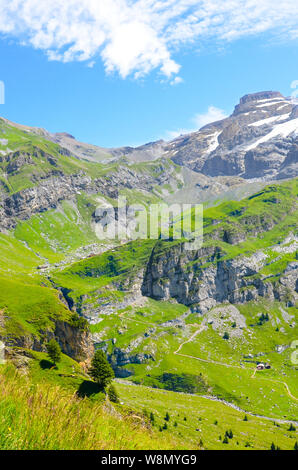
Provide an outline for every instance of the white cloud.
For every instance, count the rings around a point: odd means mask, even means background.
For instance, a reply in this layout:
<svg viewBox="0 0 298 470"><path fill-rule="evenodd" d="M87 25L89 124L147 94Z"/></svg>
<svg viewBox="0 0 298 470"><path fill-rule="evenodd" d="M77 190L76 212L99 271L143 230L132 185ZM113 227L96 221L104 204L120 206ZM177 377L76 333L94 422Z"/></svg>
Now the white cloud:
<svg viewBox="0 0 298 470"><path fill-rule="evenodd" d="M199 129L207 124L227 118L227 114L222 110L213 106L209 106L207 112L202 114L196 114L193 120L195 123L197 128Z"/></svg>
<svg viewBox="0 0 298 470"><path fill-rule="evenodd" d="M17 39L22 44L26 44L45 51L50 60L58 60L66 62L76 60L90 63L100 56L108 73L117 72L124 78L130 75L137 77L143 76L156 68L174 84L180 67L173 58L173 54L185 45L199 43L201 47L206 41L223 44L246 36L259 34L265 32L292 40L298 38L298 0L134 0L9 0L0 0L0 31L3 35Z"/></svg>
<svg viewBox="0 0 298 470"><path fill-rule="evenodd" d="M177 76L175 77L174 78L174 79L170 81L171 86L172 85L176 85L183 82L183 79L181 77Z"/></svg>
<svg viewBox="0 0 298 470"><path fill-rule="evenodd" d="M189 128L180 128L174 131L167 131L164 140L171 140L176 138L182 135L187 134L198 131L202 127L210 123L224 119L229 116L222 110L213 106L209 106L207 112L200 114L196 114L191 120L193 127Z"/></svg>

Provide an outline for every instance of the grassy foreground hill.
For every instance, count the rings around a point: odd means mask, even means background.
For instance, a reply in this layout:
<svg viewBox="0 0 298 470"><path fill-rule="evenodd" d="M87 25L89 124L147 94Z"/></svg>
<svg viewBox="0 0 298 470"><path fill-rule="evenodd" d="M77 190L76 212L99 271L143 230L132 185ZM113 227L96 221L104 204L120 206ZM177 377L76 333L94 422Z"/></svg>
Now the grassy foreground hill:
<svg viewBox="0 0 298 470"><path fill-rule="evenodd" d="M87 398L83 399L79 398L73 393L65 388L58 386L41 383L33 383L18 374L11 368L3 369L3 365L0 369L1 396L0 405L0 449L5 450L77 450L81 449L92 450L110 450L165 449L184 449L187 444L177 437L171 436L161 436L156 431L152 430L142 415L137 415L127 410L117 411L112 405L93 402Z"/></svg>

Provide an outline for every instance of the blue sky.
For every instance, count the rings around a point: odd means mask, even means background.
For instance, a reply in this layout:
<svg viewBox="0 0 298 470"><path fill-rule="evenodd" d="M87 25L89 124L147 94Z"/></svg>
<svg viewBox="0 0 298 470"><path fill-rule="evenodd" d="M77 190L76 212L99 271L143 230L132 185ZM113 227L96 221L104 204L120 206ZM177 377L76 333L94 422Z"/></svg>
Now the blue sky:
<svg viewBox="0 0 298 470"><path fill-rule="evenodd" d="M14 121L55 131L67 131L80 140L107 147L126 145L137 145L161 138L169 139L180 133L197 129L206 122L229 114L243 94L265 90L278 90L287 95L292 94L291 83L298 79L298 1L236 0L217 1L169 0L160 1L148 0L103 0L99 3L93 0L68 0L66 7L62 0L50 2L43 0L16 0L13 7L4 0L0 0L0 80L5 83L5 104L0 104L0 115Z"/></svg>

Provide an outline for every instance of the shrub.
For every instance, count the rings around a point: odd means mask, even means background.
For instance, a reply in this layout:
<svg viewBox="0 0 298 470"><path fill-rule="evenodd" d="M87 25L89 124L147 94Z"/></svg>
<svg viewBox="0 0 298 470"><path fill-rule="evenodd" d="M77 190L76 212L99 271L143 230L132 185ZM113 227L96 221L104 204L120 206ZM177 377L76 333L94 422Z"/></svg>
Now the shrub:
<svg viewBox="0 0 298 470"><path fill-rule="evenodd" d="M87 320L84 317L80 316L76 313L75 313L71 316L70 323L71 325L81 330L85 331L89 329L89 325Z"/></svg>
<svg viewBox="0 0 298 470"><path fill-rule="evenodd" d="M115 403L119 403L119 397L117 392L114 386L113 385L110 385L109 389L108 387L108 397L110 401Z"/></svg>

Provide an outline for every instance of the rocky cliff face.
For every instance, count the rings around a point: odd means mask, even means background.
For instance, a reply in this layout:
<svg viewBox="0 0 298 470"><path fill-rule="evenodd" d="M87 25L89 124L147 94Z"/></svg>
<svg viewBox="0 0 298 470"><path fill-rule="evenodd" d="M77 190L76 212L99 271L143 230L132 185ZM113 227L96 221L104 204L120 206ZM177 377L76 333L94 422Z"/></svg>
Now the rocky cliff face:
<svg viewBox="0 0 298 470"><path fill-rule="evenodd" d="M94 345L90 334L88 330L83 330L76 327L65 321L59 320L55 322L55 329L53 330L40 331L40 336L27 335L23 336L15 337L9 341L6 342L7 346L16 346L37 351L46 352L46 345L50 339L54 338L59 344L63 353L71 357L79 362L83 362L91 358L94 352Z"/></svg>
<svg viewBox="0 0 298 470"><path fill-rule="evenodd" d="M155 186L166 184L172 184L175 186L180 181L179 176L175 171L173 166L169 166L166 161L161 160L159 166L154 167L152 171L146 171L139 172L127 166L119 165L115 170L104 177L92 178L83 171L76 174L70 175L64 174L60 171L56 171L44 177L35 178L35 182L34 186L22 190L8 196L3 193L0 203L0 229L9 229L14 228L18 220L25 220L30 218L33 214L55 208L61 200L70 200L74 199L77 193L84 192L88 194L100 194L113 198L117 198L121 189L135 189L149 191ZM24 163L28 164L30 156L21 152L17 152L17 158L12 159L15 171L21 168Z"/></svg>
<svg viewBox="0 0 298 470"><path fill-rule="evenodd" d="M174 298L179 302L191 307L194 311L205 313L217 304L228 302L232 304L247 302L262 297L281 300L290 289L294 299L298 291L297 276L298 263L292 263L282 272L280 281L275 283L270 282L272 276L257 276L266 261L266 255L260 251L249 257L239 256L230 260L221 261L221 251L217 248L203 248L195 252L185 251L183 243L172 248L161 254L153 251L144 279L142 290L142 294L158 300L167 300Z"/></svg>

